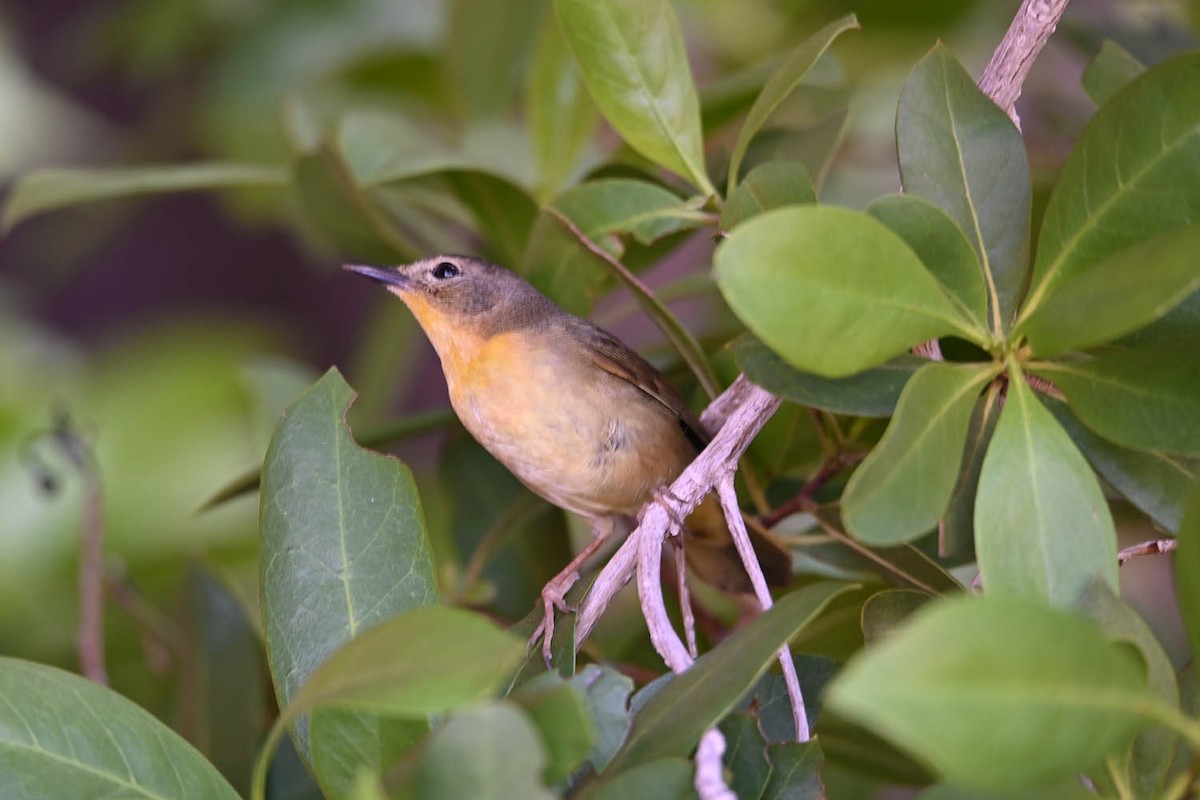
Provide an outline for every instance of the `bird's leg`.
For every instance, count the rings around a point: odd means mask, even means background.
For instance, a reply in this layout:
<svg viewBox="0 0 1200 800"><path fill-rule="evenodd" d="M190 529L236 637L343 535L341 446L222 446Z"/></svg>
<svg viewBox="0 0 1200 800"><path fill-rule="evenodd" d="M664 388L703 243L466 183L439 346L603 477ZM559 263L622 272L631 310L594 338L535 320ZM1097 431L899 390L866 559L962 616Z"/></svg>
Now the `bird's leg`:
<svg viewBox="0 0 1200 800"><path fill-rule="evenodd" d="M587 518L593 534L592 539L584 549L570 561L567 566L546 584L541 593L544 609L543 619L531 638L531 646L542 636L542 650L545 663L549 669L551 662L555 612L571 610L565 601L566 594L579 579L581 568L600 548L611 536L615 527L615 520L612 516Z"/></svg>

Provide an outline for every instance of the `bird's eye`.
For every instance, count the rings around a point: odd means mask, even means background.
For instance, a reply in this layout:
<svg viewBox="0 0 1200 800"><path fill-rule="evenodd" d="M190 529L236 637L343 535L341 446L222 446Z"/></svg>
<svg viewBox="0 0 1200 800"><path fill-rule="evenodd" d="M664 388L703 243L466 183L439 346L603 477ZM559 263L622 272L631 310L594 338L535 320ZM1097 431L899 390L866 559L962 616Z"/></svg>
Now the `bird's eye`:
<svg viewBox="0 0 1200 800"><path fill-rule="evenodd" d="M444 261L437 264L432 271L433 277L439 280L444 280L460 275L460 268L452 262Z"/></svg>

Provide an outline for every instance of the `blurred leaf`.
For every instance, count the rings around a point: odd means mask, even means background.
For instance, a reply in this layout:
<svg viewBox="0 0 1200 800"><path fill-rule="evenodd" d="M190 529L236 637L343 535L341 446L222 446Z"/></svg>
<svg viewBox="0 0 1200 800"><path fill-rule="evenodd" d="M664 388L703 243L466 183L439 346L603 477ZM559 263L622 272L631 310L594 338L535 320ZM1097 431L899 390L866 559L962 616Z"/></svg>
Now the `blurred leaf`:
<svg viewBox="0 0 1200 800"><path fill-rule="evenodd" d="M238 794L200 753L149 713L114 692L75 675L51 667L0 656L0 760L0 793L8 800L42 800L53 797L150 797L200 800L207 798L237 800Z"/></svg>
<svg viewBox="0 0 1200 800"><path fill-rule="evenodd" d="M966 313L983 325L987 324L987 292L984 285L982 268L974 250L962 230L937 206L915 195L897 194L877 198L867 207L866 212L880 221L904 240Z"/></svg>
<svg viewBox="0 0 1200 800"><path fill-rule="evenodd" d="M970 419L982 386L997 372L991 365L958 365L934 362L923 367L906 383L893 417L880 442L852 474L842 495L842 515L849 531L866 543L878 545L896 544L915 538L933 528L947 507L957 479Z"/></svg>
<svg viewBox="0 0 1200 800"><path fill-rule="evenodd" d="M848 96L842 106L810 122L767 128L760 132L751 143L743 163L746 168L755 168L769 164L796 163L804 165L812 175L815 187L819 190L824 183L836 155L847 133L849 119Z"/></svg>
<svg viewBox="0 0 1200 800"><path fill-rule="evenodd" d="M714 261L717 283L733 311L760 339L795 367L827 377L845 377L878 365L918 343L952 332L974 341L981 338L902 239L871 217L848 209L817 206L795 206L767 212L739 226L717 248Z"/></svg>
<svg viewBox="0 0 1200 800"><path fill-rule="evenodd" d="M544 0L520 0L498 3L487 0L453 0L449 5L449 21L443 48L444 74L455 101L456 109L465 117L495 117L509 113L530 47L536 33L537 23L548 3Z"/></svg>
<svg viewBox="0 0 1200 800"><path fill-rule="evenodd" d="M862 615L862 626L865 643L869 646L875 646L894 633L896 629L903 625L911 615L934 598L928 593L905 589L893 589L879 592L871 596L864 605Z"/></svg>
<svg viewBox="0 0 1200 800"><path fill-rule="evenodd" d="M423 800L462 800L466 798L481 800L553 800L554 794L544 789L541 776L546 765L546 758L536 729L526 716L512 703L497 701L478 707L464 710L451 716L447 723L433 734L420 764L416 778L415 795Z"/></svg>
<svg viewBox="0 0 1200 800"><path fill-rule="evenodd" d="M366 775L376 777L407 753L428 734L430 726L426 719L405 719L334 708L322 708L311 713L309 733L313 775L318 775L326 795L340 795L346 792Z"/></svg>
<svg viewBox="0 0 1200 800"><path fill-rule="evenodd" d="M1100 356L1094 360L1068 363L1040 363L1030 366L1030 371L1048 379L1065 395L1072 410L1086 425L1114 443L1137 449L1200 456L1200 338L1161 341Z"/></svg>
<svg viewBox="0 0 1200 800"><path fill-rule="evenodd" d="M1126 642L1136 647L1146 665L1149 686L1168 707L1179 707L1180 697L1174 666L1152 630L1134 608L1120 600L1110 587L1102 583L1093 583L1083 594L1079 608L1082 613L1099 624L1109 639L1115 642ZM1160 725L1145 730L1135 738L1129 751L1114 758L1129 785L1134 786L1138 797L1151 800L1165 796L1165 787L1179 743L1179 735Z"/></svg>
<svg viewBox="0 0 1200 800"><path fill-rule="evenodd" d="M734 144L730 161L728 183L728 192L732 193L738 182L738 173L749 143L762 127L773 112L803 79L810 69L838 36L847 30L860 28L856 18L851 14L832 22L810 36L794 48L766 82L751 108Z"/></svg>
<svg viewBox="0 0 1200 800"><path fill-rule="evenodd" d="M853 587L829 583L817 583L795 590L779 600L775 606L708 653L687 671L675 677L636 714L627 740L605 772L609 778L633 767L664 757L688 754L705 731L723 717L770 664L780 646L800 633L833 598Z"/></svg>
<svg viewBox="0 0 1200 800"><path fill-rule="evenodd" d="M902 631L853 660L828 690L829 706L871 727L930 763L950 780L971 788L1003 790L1033 786L1068 777L1097 765L1103 756L1122 746L1142 726L1157 701L1145 686L1144 672L1130 652L1108 642L1093 624L1022 598L996 596L990 589L986 596L940 601L921 611Z"/></svg>
<svg viewBox="0 0 1200 800"><path fill-rule="evenodd" d="M760 798L771 775L772 766L766 755L767 744L753 714L741 712L733 712L720 722L719 729L725 739L726 746L723 759L729 787L738 798Z"/></svg>
<svg viewBox="0 0 1200 800"><path fill-rule="evenodd" d="M1116 536L1108 506L1090 467L1063 430L1028 388L1020 371L1010 373L1009 392L981 470L975 509L976 548L981 576L989 596L1038 597L1057 607L1071 607L1094 578L1102 578L1110 587L1117 588Z"/></svg>
<svg viewBox="0 0 1200 800"><path fill-rule="evenodd" d="M363 262L388 264L413 260L421 251L387 221L377 206L356 182L348 167L330 145L322 145L316 152L300 157L294 165L294 176L302 205L308 218L327 234L345 258Z"/></svg>
<svg viewBox="0 0 1200 800"><path fill-rule="evenodd" d="M1107 482L1156 523L1171 532L1178 532L1184 499L1189 488L1200 473L1197 461L1155 452L1147 452L1119 447L1096 435L1076 418L1064 402L1047 401L1048 407L1093 467Z"/></svg>
<svg viewBox="0 0 1200 800"><path fill-rule="evenodd" d="M569 682L583 692L588 705L590 716L596 725L597 737L588 759L596 772L602 772L619 749L629 730L631 722L629 699L634 687L631 679L610 667L588 664Z"/></svg>
<svg viewBox="0 0 1200 800"><path fill-rule="evenodd" d="M971 416L957 481L939 526L938 553L941 558L974 560L975 546L974 515L979 479L987 450L995 430L1002 404L1002 387L994 381L979 399Z"/></svg>
<svg viewBox="0 0 1200 800"><path fill-rule="evenodd" d="M1121 338L1117 343L1124 345L1142 344L1161 339L1191 337L1200 337L1200 290L1181 300L1177 306L1153 323Z"/></svg>
<svg viewBox="0 0 1200 800"><path fill-rule="evenodd" d="M409 470L399 461L360 449L343 421L354 394L334 369L291 405L281 419L265 459L261 503L262 563L261 586L268 655L280 708L289 706L317 668L329 655L366 628L407 609L437 601L437 587L420 504ZM302 755L308 755L308 721L300 721L292 729ZM388 742L376 741L371 745L377 753Z"/></svg>
<svg viewBox="0 0 1200 800"><path fill-rule="evenodd" d="M257 357L245 364L241 371L244 382L249 386L256 400L256 426L261 432L264 450L279 418L289 404L320 377L310 365L284 358Z"/></svg>
<svg viewBox="0 0 1200 800"><path fill-rule="evenodd" d="M85 203L151 194L252 187L286 188L287 174L278 167L250 164L208 163L202 164L104 168L47 169L35 172L17 181L6 199L0 232L7 232L24 220L43 213Z"/></svg>
<svg viewBox="0 0 1200 800"><path fill-rule="evenodd" d="M836 413L866 417L887 417L892 414L904 387L915 372L929 361L905 353L872 369L843 378L824 378L797 370L751 335L746 334L734 341L733 348L739 365L752 382L792 402Z"/></svg>
<svg viewBox="0 0 1200 800"><path fill-rule="evenodd" d="M560 188L573 173L598 126L599 115L585 88L566 42L555 20L552 8L547 8L535 48L526 90L525 106L529 121L529 133L539 166L540 185L543 192L553 192Z"/></svg>
<svg viewBox="0 0 1200 800"><path fill-rule="evenodd" d="M263 736L269 715L266 677L258 635L243 614L243 610L226 588L202 567L189 565L184 582L183 623L186 651L179 660L182 667L178 692L177 730L204 754L239 792L244 793L249 789L255 751Z"/></svg>
<svg viewBox="0 0 1200 800"><path fill-rule="evenodd" d="M581 795L581 800L694 800L697 796L694 787L694 764L681 757L657 759L641 764L605 780L591 785Z"/></svg>
<svg viewBox="0 0 1200 800"><path fill-rule="evenodd" d="M1200 482L1195 482L1186 498L1178 535L1178 545L1174 558L1174 583L1176 596L1182 618L1187 630L1193 653L1200 652Z"/></svg>
<svg viewBox="0 0 1200 800"><path fill-rule="evenodd" d="M523 686L509 697L527 713L537 727L548 762L545 771L545 781L550 784L556 784L566 779L577 766L588 756L597 740L597 731L591 717L588 704L581 690L573 683L564 680L555 673L544 673Z"/></svg>
<svg viewBox="0 0 1200 800"><path fill-rule="evenodd" d="M1097 107L1102 106L1128 84L1144 72L1145 66L1114 41L1105 39L1096 55L1085 69L1081 81L1083 87L1088 96Z"/></svg>
<svg viewBox="0 0 1200 800"><path fill-rule="evenodd" d="M952 784L939 784L920 793L914 800L1096 800L1096 793L1087 789L1077 775L1049 786L1029 788L1008 792L1002 791L987 791L965 788Z"/></svg>
<svg viewBox="0 0 1200 800"><path fill-rule="evenodd" d="M1062 169L1043 218L1031 289L1021 315L1028 318L1065 280L1096 265L1108 257L1158 233L1200 221L1200 135L1200 54L1190 53L1167 60L1138 77L1103 106L1090 121Z"/></svg>
<svg viewBox="0 0 1200 800"><path fill-rule="evenodd" d="M1023 333L1038 356L1049 356L1102 343L1139 329L1158 319L1200 289L1200 269L1196 268L1195 254L1200 248L1200 225L1191 225L1170 230L1138 243L1065 280L1034 312L1024 318L1016 333Z"/></svg>
<svg viewBox="0 0 1200 800"><path fill-rule="evenodd" d="M1011 322L1027 278L1031 193L1029 167L1023 138L1007 115L979 90L970 76L943 45L938 44L918 63L904 86L898 107L896 129L901 176L905 192L926 198L946 212L968 238L978 258L988 290L991 331L1000 335Z"/></svg>
<svg viewBox="0 0 1200 800"><path fill-rule="evenodd" d="M933 779L927 768L889 742L865 728L847 721L831 708L826 713L817 731L817 739L823 752L827 765L852 771L857 775L876 782L916 786L929 784Z"/></svg>
<svg viewBox="0 0 1200 800"><path fill-rule="evenodd" d="M762 675L744 701L745 708L754 710L758 718L758 723L768 743L786 743L795 741L796 731L791 699L781 672L769 671ZM841 663L827 656L805 653L793 653L793 661L804 699L805 712L811 726L820 726L824 692L828 683L841 668ZM826 620L830 619L833 612L832 608L826 611ZM841 600L851 600L851 596L845 595Z"/></svg>
<svg viewBox="0 0 1200 800"><path fill-rule="evenodd" d="M808 169L801 163L775 162L756 166L737 186L728 196L720 217L720 230L729 231L742 222L762 212L789 205L809 204L817 202Z"/></svg>
<svg viewBox="0 0 1200 800"><path fill-rule="evenodd" d="M772 767L770 779L762 796L762 800L823 800L826 795L819 771L824 759L818 739L813 741L769 745L767 751Z"/></svg>
<svg viewBox="0 0 1200 800"><path fill-rule="evenodd" d="M705 195L717 194L705 171L698 99L689 69L683 38L669 0L554 0L559 25L579 65L583 79L602 114L631 147L654 162L686 178Z"/></svg>

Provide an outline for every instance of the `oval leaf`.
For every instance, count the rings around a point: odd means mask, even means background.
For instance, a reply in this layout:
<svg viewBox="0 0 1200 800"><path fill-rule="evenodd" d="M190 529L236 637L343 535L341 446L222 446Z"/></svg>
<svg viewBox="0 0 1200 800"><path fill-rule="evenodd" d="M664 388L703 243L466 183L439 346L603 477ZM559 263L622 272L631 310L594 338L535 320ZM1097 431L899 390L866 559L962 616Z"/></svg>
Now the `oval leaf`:
<svg viewBox="0 0 1200 800"><path fill-rule="evenodd" d="M1117 588L1116 538L1112 519L1100 486L1083 456L1017 372L1010 381L1008 396L983 463L977 493L975 512L976 551L984 587L989 594L1039 597L1061 607L1071 607L1094 578L1100 578L1112 588Z"/></svg>
<svg viewBox="0 0 1200 800"><path fill-rule="evenodd" d="M1043 218L1031 290L1021 315L1029 316L1063 281L1150 236L1175 227L1200 221L1200 53L1188 53L1165 61L1134 80L1098 111L1078 140L1061 172Z"/></svg>
<svg viewBox="0 0 1200 800"><path fill-rule="evenodd" d="M1200 338L1161 341L1105 355L1090 361L1031 365L1030 370L1049 379L1063 392L1073 412L1090 428L1112 442L1136 449L1200 456Z"/></svg>
<svg viewBox="0 0 1200 800"><path fill-rule="evenodd" d="M1080 274L1068 279L1023 321L1016 333L1024 334L1034 352L1041 356L1050 356L1103 343L1139 329L1164 316L1200 288L1200 270L1196 263L1196 253L1200 251L1200 225L1191 225L1165 232L1122 251Z"/></svg>
<svg viewBox="0 0 1200 800"><path fill-rule="evenodd" d="M983 269L983 279L988 289L990 326L997 335L1006 329L1013 318L1027 274L1031 197L1030 172L1023 138L1007 115L977 88L972 78L940 43L915 66L900 95L896 126L901 176L905 192L926 198L946 212L968 238Z"/></svg>
<svg viewBox="0 0 1200 800"><path fill-rule="evenodd" d="M884 225L860 212L835 207L797 206L767 212L738 227L717 249L714 260L717 283L735 314L767 345L795 367L827 377L844 377L873 367L919 343L953 332L975 341L979 337L911 249Z"/></svg>
<svg viewBox="0 0 1200 800"><path fill-rule="evenodd" d="M561 29L578 62L584 82L604 116L632 148L657 164L682 175L708 196L716 193L705 171L698 96L690 74L683 38L669 0L555 0L555 8Z"/></svg>
<svg viewBox="0 0 1200 800"><path fill-rule="evenodd" d="M729 167L728 190L731 194L737 185L739 170L747 148L754 136L762 127L773 112L793 91L820 57L840 34L847 30L860 28L854 14L849 14L827 25L799 44L787 57L766 82L749 111L733 148Z"/></svg>
<svg viewBox="0 0 1200 800"><path fill-rule="evenodd" d="M853 473L842 496L843 518L849 531L865 543L876 545L899 544L932 530L947 507L959 473L968 426L980 389L995 372L990 366L931 363L919 370L905 386L895 414L878 445Z"/></svg>
<svg viewBox="0 0 1200 800"><path fill-rule="evenodd" d="M933 766L951 780L978 789L1011 790L1043 784L1097 766L1102 758L1123 745L1147 722L1143 715L1157 699L1147 690L1142 667L1131 653L1109 642L1092 623L1025 600L995 596L990 593L982 597L942 600L919 612L907 626L850 662L828 691L828 707L865 725Z"/></svg>
<svg viewBox="0 0 1200 800"><path fill-rule="evenodd" d="M410 472L400 461L361 449L354 441L343 419L354 395L336 370L331 370L288 408L279 421L264 461L260 499L262 601L267 653L280 707L286 707L321 662L364 629L402 611L437 601L437 585L421 507ZM293 730L302 754L307 754L307 723L302 721Z"/></svg>
<svg viewBox="0 0 1200 800"><path fill-rule="evenodd" d="M729 231L742 222L763 212L786 206L815 203L816 196L808 169L803 164L779 161L760 165L754 168L729 196L722 211L719 224L722 230Z"/></svg>
<svg viewBox="0 0 1200 800"><path fill-rule="evenodd" d="M207 800L236 800L240 796L196 749L140 707L109 689L55 668L0 656L0 757L0 794L7 800L42 800L46 798L135 797Z"/></svg>

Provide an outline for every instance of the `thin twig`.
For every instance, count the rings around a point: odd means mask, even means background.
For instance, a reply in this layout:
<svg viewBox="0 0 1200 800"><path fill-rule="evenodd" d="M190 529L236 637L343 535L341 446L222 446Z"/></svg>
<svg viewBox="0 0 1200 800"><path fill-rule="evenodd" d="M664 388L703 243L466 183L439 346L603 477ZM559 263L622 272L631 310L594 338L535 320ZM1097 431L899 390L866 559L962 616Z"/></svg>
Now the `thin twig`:
<svg viewBox="0 0 1200 800"><path fill-rule="evenodd" d="M1123 549L1117 554L1118 566L1123 566L1126 562L1135 557L1141 556L1166 554L1174 551L1177 547L1177 540L1169 538L1146 541Z"/></svg>
<svg viewBox="0 0 1200 800"><path fill-rule="evenodd" d="M860 451L838 452L827 457L815 473L801 488L796 495L757 520L765 528L770 529L789 516L803 509L804 505L813 499L815 494L821 490L830 480L846 468L862 461L869 451L861 450Z"/></svg>
<svg viewBox="0 0 1200 800"><path fill-rule="evenodd" d="M1065 10L1069 0L1024 0L1007 32L985 68L978 82L979 89L1008 114L1018 129L1022 126L1014 106L1022 91L1024 82L1033 63L1056 28L1058 22Z"/></svg>

